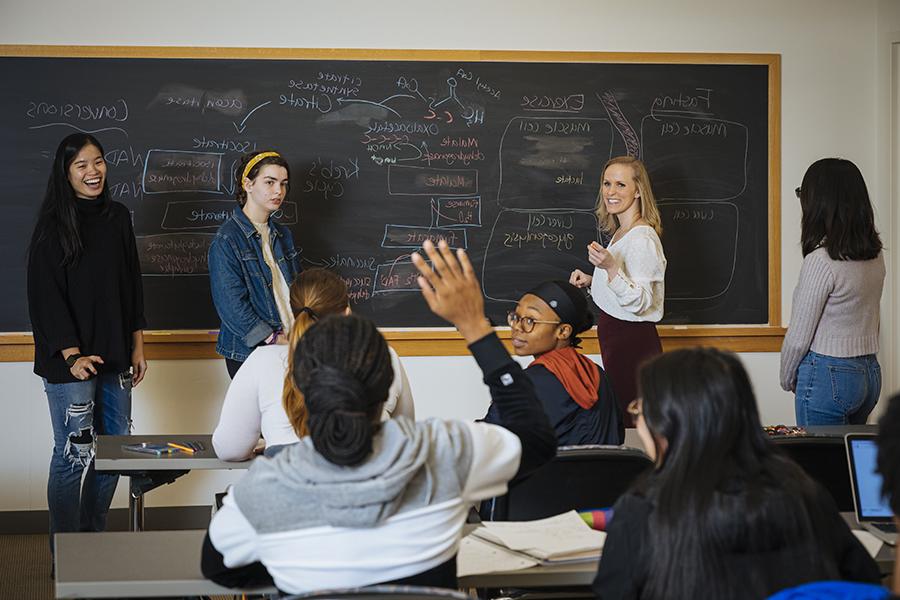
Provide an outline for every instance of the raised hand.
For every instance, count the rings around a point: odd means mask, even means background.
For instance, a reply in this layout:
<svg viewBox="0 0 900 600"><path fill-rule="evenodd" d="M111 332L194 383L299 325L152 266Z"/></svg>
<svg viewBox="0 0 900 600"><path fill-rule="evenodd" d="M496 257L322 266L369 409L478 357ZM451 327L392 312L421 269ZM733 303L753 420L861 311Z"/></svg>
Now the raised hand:
<svg viewBox="0 0 900 600"><path fill-rule="evenodd" d="M476 341L492 331L484 313L484 301L480 286L470 262L464 250L460 249L454 254L445 241L441 240L436 248L430 241L426 241L422 248L431 262L430 266L419 253L412 253L412 261L420 273L418 282L429 308L437 315L452 323L469 343Z"/></svg>

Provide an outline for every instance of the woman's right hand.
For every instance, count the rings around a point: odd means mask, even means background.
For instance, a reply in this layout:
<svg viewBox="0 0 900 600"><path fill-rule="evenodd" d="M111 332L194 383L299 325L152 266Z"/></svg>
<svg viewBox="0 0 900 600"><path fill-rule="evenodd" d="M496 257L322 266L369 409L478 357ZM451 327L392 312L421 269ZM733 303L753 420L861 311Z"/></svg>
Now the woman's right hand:
<svg viewBox="0 0 900 600"><path fill-rule="evenodd" d="M83 381L88 379L93 376L97 375L97 369L95 365L103 364L104 362L100 356L94 355L82 356L78 358L70 369L70 373L77 379Z"/></svg>
<svg viewBox="0 0 900 600"><path fill-rule="evenodd" d="M578 288L582 288L589 287L592 282L592 276L587 274L580 270L577 269L572 272L570 276L569 283L573 285Z"/></svg>

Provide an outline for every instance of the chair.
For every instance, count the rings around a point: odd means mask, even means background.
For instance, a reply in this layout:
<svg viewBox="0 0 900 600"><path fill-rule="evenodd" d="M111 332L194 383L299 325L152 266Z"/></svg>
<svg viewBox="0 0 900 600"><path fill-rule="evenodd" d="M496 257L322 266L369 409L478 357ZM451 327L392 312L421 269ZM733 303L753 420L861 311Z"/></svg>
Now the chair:
<svg viewBox="0 0 900 600"><path fill-rule="evenodd" d="M854 508L847 455L843 437L833 436L776 436L771 439L783 452L797 464L814 480L823 486L833 498L840 512L853 512Z"/></svg>
<svg viewBox="0 0 900 600"><path fill-rule="evenodd" d="M286 597L282 600L363 600L367 598L381 600L472 600L466 594L458 591L441 588L417 586L393 585L374 585L372 586L315 591Z"/></svg>
<svg viewBox="0 0 900 600"><path fill-rule="evenodd" d="M582 510L609 507L625 492L638 476L652 468L653 463L648 456L638 449L614 446L572 446L559 448L555 458L523 480L511 482L507 495L487 501L482 505L481 516L483 520L512 521L540 519L571 510Z"/></svg>

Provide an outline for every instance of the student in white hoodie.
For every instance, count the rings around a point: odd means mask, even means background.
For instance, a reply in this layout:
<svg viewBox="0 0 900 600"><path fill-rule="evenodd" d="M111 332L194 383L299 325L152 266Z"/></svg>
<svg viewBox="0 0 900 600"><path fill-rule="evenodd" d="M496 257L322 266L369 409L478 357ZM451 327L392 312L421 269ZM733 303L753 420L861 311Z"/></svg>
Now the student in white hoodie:
<svg viewBox="0 0 900 600"><path fill-rule="evenodd" d="M430 242L423 245L434 270L417 254L412 258L422 275L418 281L431 311L457 326L482 370L494 403L504 409L504 427L482 423L433 419L419 423L402 417L383 422L379 419L393 376L387 344L370 320L354 316L330 316L316 323L300 340L294 355L293 377L304 398L310 435L271 458L260 458L230 491L212 522L203 547L202 573L222 585L241 587L273 582L283 592L298 593L312 590L386 583L456 587L455 557L470 504L505 493L508 480L526 475L556 455L556 438L530 383L519 365L512 360L485 318L482 295L471 265L463 250L455 257L444 242L437 249ZM299 415L288 414L296 428Z"/></svg>

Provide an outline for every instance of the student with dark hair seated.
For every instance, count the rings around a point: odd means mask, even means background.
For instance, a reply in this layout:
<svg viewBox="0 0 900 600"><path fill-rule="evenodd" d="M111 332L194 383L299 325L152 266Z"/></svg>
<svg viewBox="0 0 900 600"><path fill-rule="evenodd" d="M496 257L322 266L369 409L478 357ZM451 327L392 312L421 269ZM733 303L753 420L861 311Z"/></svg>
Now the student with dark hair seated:
<svg viewBox="0 0 900 600"><path fill-rule="evenodd" d="M880 580L878 566L848 529L830 495L776 448L761 427L751 384L743 367L735 355L706 347L673 351L656 357L641 369L639 379L640 396L629 407L644 447L657 466L617 501L593 589L602 599L684 599L705 598L760 599L785 588L808 582L838 579L876 583Z"/></svg>
<svg viewBox="0 0 900 600"><path fill-rule="evenodd" d="M532 355L536 358L525 371L534 385L538 397L555 431L560 446L592 444L609 445L621 445L624 441L624 425L609 378L601 367L577 351L580 341L577 336L594 325L585 294L566 281L545 281L522 296L515 310L508 312L508 321L511 328L513 350L518 357ZM491 404L484 421L503 425L504 417L501 407Z"/></svg>
<svg viewBox="0 0 900 600"><path fill-rule="evenodd" d="M894 522L900 528L900 471L900 394L896 394L887 402L887 408L879 420L879 428L877 440L878 449L877 470L882 475L882 494L888 501L894 514ZM892 578L892 590L895 595L900 595L900 571L895 563Z"/></svg>
<svg viewBox="0 0 900 600"><path fill-rule="evenodd" d="M359 316L327 316L315 324L298 340L293 363L293 378L304 399L309 435L270 458L258 458L243 478L233 486L212 521L203 548L201 569L206 577L226 586L247 587L273 581L280 590L288 593L389 582L450 587L457 586L455 557L470 504L505 493L508 480L529 473L556 455L556 439L534 393L530 380L510 357L485 319L481 289L463 250L454 255L443 241L438 250L428 241L424 246L434 270L416 253L412 258L420 273L419 283L430 310L457 326L483 372L494 402L503 408L506 426L434 419L418 423L401 416L381 423L382 408L393 378L390 354L385 340L371 322ZM296 429L303 417L288 408L289 416Z"/></svg>

